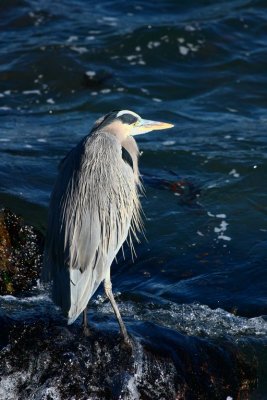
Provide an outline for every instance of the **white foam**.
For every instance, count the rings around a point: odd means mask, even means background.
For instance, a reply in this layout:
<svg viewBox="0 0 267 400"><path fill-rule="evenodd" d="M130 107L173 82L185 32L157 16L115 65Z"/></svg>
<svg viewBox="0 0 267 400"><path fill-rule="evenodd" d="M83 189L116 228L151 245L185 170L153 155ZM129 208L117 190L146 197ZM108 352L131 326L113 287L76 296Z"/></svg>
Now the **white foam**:
<svg viewBox="0 0 267 400"><path fill-rule="evenodd" d="M215 215L210 212L207 212L207 215L211 217L215 217Z"/></svg>
<svg viewBox="0 0 267 400"><path fill-rule="evenodd" d="M118 18L109 16L103 16L102 19L104 21L109 21L113 22L118 20Z"/></svg>
<svg viewBox="0 0 267 400"><path fill-rule="evenodd" d="M186 56L189 52L189 48L188 48L185 46L179 46L179 51L181 55Z"/></svg>
<svg viewBox="0 0 267 400"><path fill-rule="evenodd" d="M1 105L0 110L4 111L8 111L12 109L11 108L7 106L2 106Z"/></svg>
<svg viewBox="0 0 267 400"><path fill-rule="evenodd" d="M226 218L226 214L216 214L216 218L220 218L225 219Z"/></svg>
<svg viewBox="0 0 267 400"><path fill-rule="evenodd" d="M30 372L15 372L6 376L1 376L0 395L0 399L11 400L18 399L22 397L19 391L21 386L26 382L30 380ZM51 387L42 387L35 388L35 392L34 399L51 400L61 400L61 396L57 388Z"/></svg>
<svg viewBox="0 0 267 400"><path fill-rule="evenodd" d="M193 52L195 52L199 50L199 46L195 45L191 43L187 43L188 48Z"/></svg>
<svg viewBox="0 0 267 400"><path fill-rule="evenodd" d="M176 142L173 140L167 140L162 143L164 146L171 146L175 144Z"/></svg>
<svg viewBox="0 0 267 400"><path fill-rule="evenodd" d="M87 32L90 34L100 34L101 32L101 30L97 30L94 29L90 30Z"/></svg>
<svg viewBox="0 0 267 400"><path fill-rule="evenodd" d="M88 51L89 50L85 47L81 47L74 46L70 47L70 49L82 55L83 54L87 53Z"/></svg>
<svg viewBox="0 0 267 400"><path fill-rule="evenodd" d="M215 227L214 230L214 232L218 234L218 236L217 238L221 240L230 241L231 239L231 237L225 235L224 233L227 229L227 227L229 224L224 220L222 220L219 227Z"/></svg>
<svg viewBox="0 0 267 400"><path fill-rule="evenodd" d="M140 65L144 65L146 64L144 60L142 58L142 54L137 53L139 54L134 54L126 56L125 57L130 63L130 65L134 65L138 64Z"/></svg>
<svg viewBox="0 0 267 400"><path fill-rule="evenodd" d="M41 95L41 94L40 90L24 90L22 93L25 95L35 95L33 94L37 95Z"/></svg>
<svg viewBox="0 0 267 400"><path fill-rule="evenodd" d="M218 237L218 239L224 240L227 241L231 241L232 240L231 237L224 235L220 234Z"/></svg>
<svg viewBox="0 0 267 400"><path fill-rule="evenodd" d="M224 336L231 336L237 340L246 337L266 337L267 333L267 322L261 317L249 318L236 316L220 308L212 309L206 305L196 304L179 304L168 302L163 306L152 303L144 305L128 302L120 302L120 299L115 295L120 309L125 316L133 317L137 320L149 321L193 336L206 336L214 338ZM98 313L108 314L112 313L112 308L108 301L96 307Z"/></svg>
<svg viewBox="0 0 267 400"><path fill-rule="evenodd" d="M33 303L43 301L52 303L50 302L52 302L47 293L46 294L45 292L38 295L29 297L21 297L23 298L12 296L14 295L0 295L0 299L6 301L4 302L9 302L28 303Z"/></svg>
<svg viewBox="0 0 267 400"><path fill-rule="evenodd" d="M163 42L168 43L169 43L169 37L166 35L165 35L160 38Z"/></svg>
<svg viewBox="0 0 267 400"><path fill-rule="evenodd" d="M225 221L223 220L220 225L221 229L221 231L224 231L222 232L226 231L227 227L229 224Z"/></svg>
<svg viewBox="0 0 267 400"><path fill-rule="evenodd" d="M191 32L196 31L196 27L192 25L186 25L185 30L189 32Z"/></svg>
<svg viewBox="0 0 267 400"><path fill-rule="evenodd" d="M100 92L104 94L107 94L111 92L111 89L107 88L106 89L102 89Z"/></svg>
<svg viewBox="0 0 267 400"><path fill-rule="evenodd" d="M94 71L86 71L85 74L87 76L90 78L93 78L96 74L96 72Z"/></svg>
<svg viewBox="0 0 267 400"><path fill-rule="evenodd" d="M237 178L241 175L235 170L237 169L232 169L229 173L229 175L231 175L236 178Z"/></svg>
<svg viewBox="0 0 267 400"><path fill-rule="evenodd" d="M16 372L7 376L1 376L0 395L0 399L10 400L19 399L19 395L18 390L19 386L25 382L28 379L30 374L25 372Z"/></svg>
<svg viewBox="0 0 267 400"><path fill-rule="evenodd" d="M73 42L78 40L78 36L73 36L75 35L71 36L66 40L68 43L73 43Z"/></svg>
<svg viewBox="0 0 267 400"><path fill-rule="evenodd" d="M62 400L62 397L58 389L54 387L41 387L37 392L34 397L35 399L50 400Z"/></svg>
<svg viewBox="0 0 267 400"><path fill-rule="evenodd" d="M118 25L117 22L118 19L114 17L112 17L104 16L104 17L97 19L97 22L101 24L104 22L105 23L110 26L113 26L114 27Z"/></svg>
<svg viewBox="0 0 267 400"><path fill-rule="evenodd" d="M140 394L138 390L138 385L143 375L143 362L144 364L143 355L143 349L141 344L137 342L135 343L134 344L134 370L135 372L129 378L127 385L128 392L127 395L130 400L139 400L140 398Z"/></svg>
<svg viewBox="0 0 267 400"><path fill-rule="evenodd" d="M135 60L136 59L140 56L138 55L130 55L125 57L127 58L126 59L129 61Z"/></svg>
<svg viewBox="0 0 267 400"><path fill-rule="evenodd" d="M148 94L149 94L149 90L145 88L142 88L140 89L143 93Z"/></svg>
<svg viewBox="0 0 267 400"><path fill-rule="evenodd" d="M14 296L10 295L0 295L0 300L1 298L8 301L13 301L18 299Z"/></svg>
<svg viewBox="0 0 267 400"><path fill-rule="evenodd" d="M156 41L150 41L147 45L148 48L151 49L159 47L161 44L160 42Z"/></svg>

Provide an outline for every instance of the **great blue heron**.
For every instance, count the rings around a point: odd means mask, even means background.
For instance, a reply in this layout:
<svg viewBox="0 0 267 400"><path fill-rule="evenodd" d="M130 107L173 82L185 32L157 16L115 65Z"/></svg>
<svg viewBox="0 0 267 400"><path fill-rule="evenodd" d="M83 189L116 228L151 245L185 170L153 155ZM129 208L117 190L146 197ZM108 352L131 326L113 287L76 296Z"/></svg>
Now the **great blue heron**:
<svg viewBox="0 0 267 400"><path fill-rule="evenodd" d="M52 291L52 298L56 305L60 306L64 314L68 319L68 324L72 324L83 311L83 330L88 333L87 320L87 305L90 299L103 280L104 290L111 303L119 324L121 332L125 342L129 344L129 338L113 295L110 274L110 268L113 260L129 234L135 235L141 228L140 205L138 194L139 180L138 160L139 152L137 144L132 136L145 133L154 130L172 128L171 124L142 119L138 114L128 110L113 111L96 121L90 134L80 141L61 162L59 172L51 198L49 210L48 226L44 259L43 277L45 281L53 280ZM123 156L123 151L128 157L128 163Z"/></svg>

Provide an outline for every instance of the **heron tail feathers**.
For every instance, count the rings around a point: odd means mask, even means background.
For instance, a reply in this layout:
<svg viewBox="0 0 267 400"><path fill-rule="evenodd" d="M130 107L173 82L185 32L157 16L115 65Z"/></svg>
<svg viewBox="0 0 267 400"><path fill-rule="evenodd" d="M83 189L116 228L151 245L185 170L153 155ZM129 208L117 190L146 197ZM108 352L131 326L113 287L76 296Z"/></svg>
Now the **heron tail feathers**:
<svg viewBox="0 0 267 400"><path fill-rule="evenodd" d="M76 269L72 269L70 272L70 307L67 314L68 320L69 325L73 323L83 311L86 307L89 301L97 289L100 284L102 279L97 280L94 275L94 271L89 269L82 271Z"/></svg>

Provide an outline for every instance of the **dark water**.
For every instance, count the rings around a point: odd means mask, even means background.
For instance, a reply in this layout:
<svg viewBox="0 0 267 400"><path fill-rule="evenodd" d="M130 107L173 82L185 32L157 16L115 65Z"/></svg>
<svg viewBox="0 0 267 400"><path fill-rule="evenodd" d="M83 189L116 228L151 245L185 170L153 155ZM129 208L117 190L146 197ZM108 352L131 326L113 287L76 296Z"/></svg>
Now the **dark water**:
<svg viewBox="0 0 267 400"><path fill-rule="evenodd" d="M96 118L112 109L130 109L147 118L175 123L175 128L169 131L153 132L137 139L143 153L140 164L147 195L141 199L146 216L146 240L136 247L138 257L133 265L129 254L113 267L113 285L126 323L134 336L140 320L145 326L139 333L140 337L149 335L153 326L165 330L175 338L178 333L215 340L220 344L226 339L254 349L257 368L258 383L251 396L258 399L267 398L267 337L267 268L267 215L266 196L267 166L267 96L267 4L263 1L242 0L214 2L208 0L137 2L111 1L43 1L3 0L0 4L0 109L1 123L0 140L1 158L0 181L0 203L23 215L33 225L45 230L48 201L60 159L87 133ZM46 294L22 301L1 297L1 306L17 319L37 318L48 309L53 313ZM100 290L93 302L90 316L95 326L101 329L101 316L111 330L115 329L114 317ZM6 387L2 386L0 398L13 399Z"/></svg>

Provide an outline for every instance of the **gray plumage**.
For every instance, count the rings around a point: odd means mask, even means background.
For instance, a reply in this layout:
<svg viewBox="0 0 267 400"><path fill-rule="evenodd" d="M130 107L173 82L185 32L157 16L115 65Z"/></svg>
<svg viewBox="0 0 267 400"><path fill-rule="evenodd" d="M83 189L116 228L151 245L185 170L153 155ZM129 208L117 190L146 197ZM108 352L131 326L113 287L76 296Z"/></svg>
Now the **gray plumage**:
<svg viewBox="0 0 267 400"><path fill-rule="evenodd" d="M111 291L110 272L110 267L116 255L129 234L136 237L142 229L141 210L138 191L141 186L139 177L138 162L139 151L136 142L130 134L137 129L137 125L144 130L143 125L153 122L143 120L135 113L126 110L111 113L96 122L90 135L84 138L66 157L60 164L59 173L51 197L44 260L43 277L45 281L53 280L52 297L56 305L60 306L69 323L73 323L80 314L86 309L88 302L102 281L106 283L105 288L120 324L126 342L128 337ZM128 153L132 163L126 163L122 155L123 150Z"/></svg>

